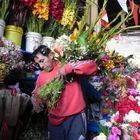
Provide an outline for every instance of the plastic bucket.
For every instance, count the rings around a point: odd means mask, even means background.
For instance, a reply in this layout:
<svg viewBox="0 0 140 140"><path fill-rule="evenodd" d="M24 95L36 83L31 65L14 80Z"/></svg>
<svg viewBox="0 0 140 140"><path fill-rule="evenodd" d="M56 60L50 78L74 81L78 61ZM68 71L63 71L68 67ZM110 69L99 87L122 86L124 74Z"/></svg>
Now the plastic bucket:
<svg viewBox="0 0 140 140"><path fill-rule="evenodd" d="M33 52L40 44L41 46L42 38L42 37L40 33L34 32L28 32L26 35L26 51L31 52Z"/></svg>
<svg viewBox="0 0 140 140"><path fill-rule="evenodd" d="M6 36L7 40L10 40L15 43L16 46L21 47L23 33L23 29L20 27L18 27L13 25L9 25L5 27L5 38Z"/></svg>
<svg viewBox="0 0 140 140"><path fill-rule="evenodd" d="M3 37L5 26L5 21L4 20L0 20L0 37Z"/></svg>
<svg viewBox="0 0 140 140"><path fill-rule="evenodd" d="M52 47L55 41L56 40L52 37L46 36L44 36L42 40L42 45L45 45L49 47L50 49Z"/></svg>

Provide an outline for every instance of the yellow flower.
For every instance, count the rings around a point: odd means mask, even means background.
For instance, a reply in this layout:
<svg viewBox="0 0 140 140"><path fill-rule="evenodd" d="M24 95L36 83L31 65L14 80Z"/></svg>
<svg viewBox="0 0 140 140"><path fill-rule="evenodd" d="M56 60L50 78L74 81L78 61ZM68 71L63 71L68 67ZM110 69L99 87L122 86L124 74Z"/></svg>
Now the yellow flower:
<svg viewBox="0 0 140 140"><path fill-rule="evenodd" d="M73 6L73 4L68 5L70 6L65 7L61 21L61 24L64 26L68 26L68 27L70 30L73 26L76 20L75 13L75 6Z"/></svg>
<svg viewBox="0 0 140 140"><path fill-rule="evenodd" d="M79 32L77 28L75 28L73 32L70 36L70 38L72 41L76 40L78 33Z"/></svg>
<svg viewBox="0 0 140 140"><path fill-rule="evenodd" d="M114 67L114 62L111 60L106 61L108 62L102 62L102 64L106 70L111 71L115 66Z"/></svg>

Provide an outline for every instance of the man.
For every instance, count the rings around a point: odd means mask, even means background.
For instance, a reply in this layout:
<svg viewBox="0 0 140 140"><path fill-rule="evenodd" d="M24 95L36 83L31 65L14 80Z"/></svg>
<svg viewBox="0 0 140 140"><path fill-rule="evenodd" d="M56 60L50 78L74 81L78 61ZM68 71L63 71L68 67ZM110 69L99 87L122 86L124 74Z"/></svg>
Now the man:
<svg viewBox="0 0 140 140"><path fill-rule="evenodd" d="M33 97L37 101L33 103L37 109L39 108L39 104L41 100L42 99L38 99L37 94L39 87L54 79L55 77L59 77L62 78L70 74L73 74L78 75L72 80L74 81L65 83L65 87L61 94L63 95L61 97L57 104L57 108L48 108L48 129L50 133L50 140L85 140L86 132L86 124L85 109L86 107L80 83L78 77L82 76L83 75L92 75L96 73L96 65L94 61L80 61L66 64L61 67L61 63L56 60L55 60L53 52L47 47L43 45L40 45L33 53L33 60L39 65L42 70L37 80L35 90L33 91L34 95Z"/></svg>

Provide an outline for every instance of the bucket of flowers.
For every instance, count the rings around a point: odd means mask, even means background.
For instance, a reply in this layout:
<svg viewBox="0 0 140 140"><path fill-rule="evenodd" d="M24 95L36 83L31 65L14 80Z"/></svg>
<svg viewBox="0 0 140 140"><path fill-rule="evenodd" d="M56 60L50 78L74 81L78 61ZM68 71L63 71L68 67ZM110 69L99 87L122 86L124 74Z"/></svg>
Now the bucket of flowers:
<svg viewBox="0 0 140 140"><path fill-rule="evenodd" d="M42 44L48 46L50 48L52 47L56 37L58 36L59 23L62 17L64 9L64 2L63 2L59 0L50 0L49 5L49 19L45 24L44 29L42 33L43 37L42 42Z"/></svg>
<svg viewBox="0 0 140 140"><path fill-rule="evenodd" d="M34 2L36 0L27 0L26 2L23 0L13 0L11 3L9 11L9 17L7 21L7 25L5 29L5 34L4 34L7 40L13 41L17 47L21 47L23 32L23 28L25 25L25 23L27 12Z"/></svg>
<svg viewBox="0 0 140 140"><path fill-rule="evenodd" d="M9 9L10 0L1 0L0 3L0 37L3 37L5 26L5 21L7 17L9 12L8 7Z"/></svg>
<svg viewBox="0 0 140 140"><path fill-rule="evenodd" d="M26 51L33 52L42 42L42 31L43 33L45 23L49 20L49 1L43 0L39 0L37 1L33 4L31 9L30 10L28 14L28 17L26 23L27 30L26 31Z"/></svg>

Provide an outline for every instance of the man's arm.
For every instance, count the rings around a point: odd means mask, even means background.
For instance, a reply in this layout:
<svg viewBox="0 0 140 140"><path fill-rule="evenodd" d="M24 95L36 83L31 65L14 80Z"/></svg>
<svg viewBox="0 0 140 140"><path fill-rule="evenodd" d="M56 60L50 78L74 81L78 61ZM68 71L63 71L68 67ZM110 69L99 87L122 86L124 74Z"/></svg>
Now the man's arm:
<svg viewBox="0 0 140 140"><path fill-rule="evenodd" d="M87 61L80 61L69 63L65 65L64 64L64 69L66 74L74 73L80 75L94 75L95 74L97 70L97 66L95 62L90 60L85 60Z"/></svg>

